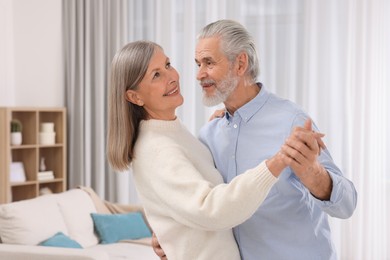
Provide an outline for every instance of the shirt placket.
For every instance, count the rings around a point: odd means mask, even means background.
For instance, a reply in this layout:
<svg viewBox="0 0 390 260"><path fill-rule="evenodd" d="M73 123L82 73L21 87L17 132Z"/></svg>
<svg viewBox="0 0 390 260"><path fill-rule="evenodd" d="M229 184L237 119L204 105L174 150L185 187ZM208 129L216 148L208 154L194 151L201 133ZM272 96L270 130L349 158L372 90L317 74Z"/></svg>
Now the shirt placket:
<svg viewBox="0 0 390 260"><path fill-rule="evenodd" d="M229 150L228 157L229 155L228 175L228 182L230 182L236 175L237 177L237 149L238 137L240 128L241 118L237 115L231 118L232 119L230 123L228 124L229 130L229 135L230 139Z"/></svg>

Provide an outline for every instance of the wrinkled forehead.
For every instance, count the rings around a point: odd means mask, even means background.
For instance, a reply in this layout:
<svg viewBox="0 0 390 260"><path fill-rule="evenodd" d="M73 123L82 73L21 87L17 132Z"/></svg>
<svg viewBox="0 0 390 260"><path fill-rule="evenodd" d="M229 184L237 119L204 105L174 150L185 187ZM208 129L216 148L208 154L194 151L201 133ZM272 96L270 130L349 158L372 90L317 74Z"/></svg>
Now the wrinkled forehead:
<svg viewBox="0 0 390 260"><path fill-rule="evenodd" d="M214 58L219 57L224 55L222 51L220 43L220 39L217 37L210 37L212 38L207 38L199 39L196 46L195 53L195 58L198 62L206 57L210 57Z"/></svg>

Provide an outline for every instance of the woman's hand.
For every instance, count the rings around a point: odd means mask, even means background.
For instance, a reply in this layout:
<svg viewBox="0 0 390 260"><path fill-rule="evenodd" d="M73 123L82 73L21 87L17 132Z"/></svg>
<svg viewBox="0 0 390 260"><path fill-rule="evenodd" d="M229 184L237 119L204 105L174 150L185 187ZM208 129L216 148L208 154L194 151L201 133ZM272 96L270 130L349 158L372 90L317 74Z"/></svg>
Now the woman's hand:
<svg viewBox="0 0 390 260"><path fill-rule="evenodd" d="M220 118L224 116L226 111L225 109L217 109L211 116L209 119L209 121L210 121L216 118Z"/></svg>

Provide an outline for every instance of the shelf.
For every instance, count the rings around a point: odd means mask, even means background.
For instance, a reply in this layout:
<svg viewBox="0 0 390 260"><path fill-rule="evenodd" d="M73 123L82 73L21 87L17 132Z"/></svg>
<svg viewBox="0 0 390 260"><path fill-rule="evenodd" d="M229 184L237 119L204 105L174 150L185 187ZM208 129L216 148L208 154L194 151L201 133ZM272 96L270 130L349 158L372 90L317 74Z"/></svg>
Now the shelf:
<svg viewBox="0 0 390 260"><path fill-rule="evenodd" d="M23 186L34 185L36 184L36 181L26 181L22 182L12 182L10 183L11 187Z"/></svg>
<svg viewBox="0 0 390 260"><path fill-rule="evenodd" d="M0 124L6 126L0 129L0 204L32 198L39 196L41 188L47 188L56 193L62 192L66 190L67 173L66 170L66 108L36 108L14 107L0 107ZM22 127L22 145L11 145L10 135L10 122L14 119L20 120ZM53 123L54 127L55 139L51 142L40 143L40 134L42 123ZM12 162L21 162L22 167L18 167L18 169L23 168L26 181L22 182L11 182L10 166ZM43 157L47 171L53 171L54 179L38 181L38 173L40 170L40 162ZM14 181L20 178L13 178Z"/></svg>
<svg viewBox="0 0 390 260"><path fill-rule="evenodd" d="M54 178L56 179L45 180L41 180L37 181L41 184L48 183L50 183L63 182L63 179L61 178Z"/></svg>
<svg viewBox="0 0 390 260"><path fill-rule="evenodd" d="M22 200L29 199L36 197L38 195L37 192L36 184L35 182L29 184L16 186L12 186L11 190L12 190L11 194L13 202Z"/></svg>
<svg viewBox="0 0 390 260"><path fill-rule="evenodd" d="M61 143L55 143L57 144L47 145L41 145L40 143L39 147L42 148L46 148L57 147L61 147L64 145Z"/></svg>
<svg viewBox="0 0 390 260"><path fill-rule="evenodd" d="M16 110L11 112L11 119L18 119L22 124L22 129L23 127L22 134L22 142L24 145L31 144L37 144L37 113L34 111L30 111Z"/></svg>
<svg viewBox="0 0 390 260"><path fill-rule="evenodd" d="M39 147L35 144L23 144L21 145L11 145L10 148L12 150L21 149L31 148L35 148Z"/></svg>
<svg viewBox="0 0 390 260"><path fill-rule="evenodd" d="M23 164L27 182L28 181L31 181L36 180L37 167L37 149L35 148L27 148L23 149L12 149L11 152L11 158L12 162L22 162Z"/></svg>
<svg viewBox="0 0 390 260"><path fill-rule="evenodd" d="M63 181L58 181L54 182L50 181L52 182L46 182L42 183L42 181L39 185L39 190L41 190L43 188L49 188L52 192L56 193L60 193L60 192L64 191L63 188Z"/></svg>

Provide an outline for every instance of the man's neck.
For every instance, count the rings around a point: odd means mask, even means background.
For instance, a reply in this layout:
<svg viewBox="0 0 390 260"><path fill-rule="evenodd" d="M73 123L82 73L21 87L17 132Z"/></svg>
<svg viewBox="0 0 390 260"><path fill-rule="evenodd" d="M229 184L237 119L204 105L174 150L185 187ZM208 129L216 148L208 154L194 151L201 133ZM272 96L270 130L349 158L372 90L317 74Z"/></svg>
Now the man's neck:
<svg viewBox="0 0 390 260"><path fill-rule="evenodd" d="M260 90L259 86L255 83L251 84L252 85L247 85L240 83L236 88L230 95L224 103L225 106L228 112L229 112L232 116L236 110L243 106L254 98L256 97Z"/></svg>

